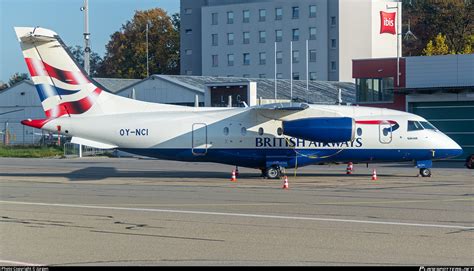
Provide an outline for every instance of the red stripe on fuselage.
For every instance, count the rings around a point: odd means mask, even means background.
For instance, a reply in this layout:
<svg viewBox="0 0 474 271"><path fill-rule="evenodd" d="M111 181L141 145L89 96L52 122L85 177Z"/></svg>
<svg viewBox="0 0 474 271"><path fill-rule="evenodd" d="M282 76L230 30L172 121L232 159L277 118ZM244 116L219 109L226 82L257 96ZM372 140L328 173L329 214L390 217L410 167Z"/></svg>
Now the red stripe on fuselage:
<svg viewBox="0 0 474 271"><path fill-rule="evenodd" d="M387 122L391 124L397 124L397 122L392 120L359 120L355 122L358 124L367 124L371 125L386 124Z"/></svg>

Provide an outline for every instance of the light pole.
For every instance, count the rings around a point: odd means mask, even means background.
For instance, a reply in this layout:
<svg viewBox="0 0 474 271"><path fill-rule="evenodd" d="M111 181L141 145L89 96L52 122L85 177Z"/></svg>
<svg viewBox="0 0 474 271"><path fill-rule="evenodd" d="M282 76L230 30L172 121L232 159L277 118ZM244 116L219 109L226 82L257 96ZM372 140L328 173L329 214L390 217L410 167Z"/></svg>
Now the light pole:
<svg viewBox="0 0 474 271"><path fill-rule="evenodd" d="M397 27L396 26L397 44L397 87L400 87L400 81L399 83L400 77L400 58L402 54L400 51L401 47L400 41L400 37L402 34L401 25L401 16L399 6L400 1L397 0L396 3L397 3L396 7L388 7L387 5L387 9L397 9L396 15L397 17L396 23Z"/></svg>
<svg viewBox="0 0 474 271"><path fill-rule="evenodd" d="M148 79L149 75L149 52L148 41L148 37L149 25L147 20L146 27L146 76Z"/></svg>
<svg viewBox="0 0 474 271"><path fill-rule="evenodd" d="M90 35L89 31L88 12L88 0L84 0L84 5L79 9L84 12L84 34L83 32L85 45L84 54L84 69L89 76L90 72L90 51L91 53L90 44Z"/></svg>

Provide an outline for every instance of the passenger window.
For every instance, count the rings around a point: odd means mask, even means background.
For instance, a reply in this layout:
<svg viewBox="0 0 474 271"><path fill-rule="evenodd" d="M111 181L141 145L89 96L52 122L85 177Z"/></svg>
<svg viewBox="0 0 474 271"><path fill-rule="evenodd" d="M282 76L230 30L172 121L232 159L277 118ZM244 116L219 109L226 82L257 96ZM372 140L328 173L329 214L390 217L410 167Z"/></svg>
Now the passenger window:
<svg viewBox="0 0 474 271"><path fill-rule="evenodd" d="M264 133L264 129L260 127L258 130L258 133L261 137Z"/></svg>
<svg viewBox="0 0 474 271"><path fill-rule="evenodd" d="M417 121L408 121L408 126L407 130L410 131L424 130L423 129L423 128L421 124Z"/></svg>
<svg viewBox="0 0 474 271"><path fill-rule="evenodd" d="M226 126L223 130L224 135L226 135L226 137L229 133L229 128L227 127Z"/></svg>
<svg viewBox="0 0 474 271"><path fill-rule="evenodd" d="M277 134L280 135L282 135L283 134L283 130L280 126L277 130Z"/></svg>
<svg viewBox="0 0 474 271"><path fill-rule="evenodd" d="M243 128L242 126L241 131L242 136L245 136L247 134L247 130L244 126Z"/></svg>

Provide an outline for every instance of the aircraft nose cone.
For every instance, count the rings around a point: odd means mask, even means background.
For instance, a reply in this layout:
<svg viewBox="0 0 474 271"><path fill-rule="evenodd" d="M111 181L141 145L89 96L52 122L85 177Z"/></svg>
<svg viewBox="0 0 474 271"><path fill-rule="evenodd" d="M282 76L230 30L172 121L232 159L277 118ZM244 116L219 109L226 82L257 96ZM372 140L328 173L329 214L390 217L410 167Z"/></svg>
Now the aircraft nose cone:
<svg viewBox="0 0 474 271"><path fill-rule="evenodd" d="M448 157L451 158L459 156L463 154L463 150L460 145L453 140L449 138L450 142L449 143L450 147L447 154Z"/></svg>

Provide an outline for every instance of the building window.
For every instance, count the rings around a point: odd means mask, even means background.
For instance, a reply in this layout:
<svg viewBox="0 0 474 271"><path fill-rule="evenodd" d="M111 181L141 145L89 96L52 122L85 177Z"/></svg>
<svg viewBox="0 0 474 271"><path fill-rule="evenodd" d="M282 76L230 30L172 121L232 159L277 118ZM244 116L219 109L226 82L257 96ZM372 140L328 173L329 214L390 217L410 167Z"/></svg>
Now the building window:
<svg viewBox="0 0 474 271"><path fill-rule="evenodd" d="M282 20L283 13L283 9L281 8L275 8L275 20Z"/></svg>
<svg viewBox="0 0 474 271"><path fill-rule="evenodd" d="M228 66L233 66L234 64L234 54L228 54L227 57Z"/></svg>
<svg viewBox="0 0 474 271"><path fill-rule="evenodd" d="M228 13L227 11L227 24L233 24L234 20L234 13L233 11L229 11Z"/></svg>
<svg viewBox="0 0 474 271"><path fill-rule="evenodd" d="M394 89L394 77L389 77L385 78L356 78L356 96L357 102L388 102L393 101Z"/></svg>
<svg viewBox="0 0 474 271"><path fill-rule="evenodd" d="M336 39L331 39L331 48L334 49L337 47Z"/></svg>
<svg viewBox="0 0 474 271"><path fill-rule="evenodd" d="M299 7L297 6L293 7L292 8L292 19L298 19L299 17Z"/></svg>
<svg viewBox="0 0 474 271"><path fill-rule="evenodd" d="M212 13L211 15L212 21L212 25L217 25L218 23L218 13Z"/></svg>
<svg viewBox="0 0 474 271"><path fill-rule="evenodd" d="M316 27L309 27L309 40L316 40Z"/></svg>
<svg viewBox="0 0 474 271"><path fill-rule="evenodd" d="M249 23L250 19L250 11L248 10L244 10L243 13L243 23Z"/></svg>
<svg viewBox="0 0 474 271"><path fill-rule="evenodd" d="M186 8L185 10L184 8L184 13L188 15L192 14L192 9L188 8Z"/></svg>
<svg viewBox="0 0 474 271"><path fill-rule="evenodd" d="M233 45L234 43L234 33L227 33L227 44L229 45Z"/></svg>
<svg viewBox="0 0 474 271"><path fill-rule="evenodd" d="M250 54L248 53L244 53L243 56L243 65L250 65Z"/></svg>
<svg viewBox="0 0 474 271"><path fill-rule="evenodd" d="M259 74L259 78L266 78L266 75L264 74Z"/></svg>
<svg viewBox="0 0 474 271"><path fill-rule="evenodd" d="M336 63L335 61L331 61L330 64L331 62L331 69L332 71L336 71L337 70Z"/></svg>
<svg viewBox="0 0 474 271"><path fill-rule="evenodd" d="M192 34L192 29L185 29L185 34Z"/></svg>
<svg viewBox="0 0 474 271"><path fill-rule="evenodd" d="M282 51L277 51L276 54L276 63L278 64L282 64L283 62L283 55Z"/></svg>
<svg viewBox="0 0 474 271"><path fill-rule="evenodd" d="M316 62L316 59L317 55L316 54L316 50L314 49L310 49L308 53L309 55L309 62Z"/></svg>
<svg viewBox="0 0 474 271"><path fill-rule="evenodd" d="M309 72L309 80L313 81L317 80L316 72Z"/></svg>
<svg viewBox="0 0 474 271"><path fill-rule="evenodd" d="M283 33L282 30L275 30L275 41L277 42L281 42L282 40Z"/></svg>
<svg viewBox="0 0 474 271"><path fill-rule="evenodd" d="M259 42L261 43L265 43L266 41L266 31L259 31Z"/></svg>
<svg viewBox="0 0 474 271"><path fill-rule="evenodd" d="M212 46L218 46L218 34L212 34Z"/></svg>
<svg viewBox="0 0 474 271"><path fill-rule="evenodd" d="M292 63L299 63L299 52L298 50L294 50L292 53Z"/></svg>
<svg viewBox="0 0 474 271"><path fill-rule="evenodd" d="M292 78L294 79L292 80L299 80L300 79L299 72L293 72Z"/></svg>
<svg viewBox="0 0 474 271"><path fill-rule="evenodd" d="M298 41L299 39L299 29L297 28L293 29L292 30L292 40L294 41Z"/></svg>
<svg viewBox="0 0 474 271"><path fill-rule="evenodd" d="M316 16L316 12L317 10L316 5L310 5L309 8L309 17L311 18L315 18Z"/></svg>
<svg viewBox="0 0 474 271"><path fill-rule="evenodd" d="M277 73L277 79L282 79L283 77L282 73Z"/></svg>
<svg viewBox="0 0 474 271"><path fill-rule="evenodd" d="M243 32L243 44L249 44L250 42L250 32Z"/></svg>
<svg viewBox="0 0 474 271"><path fill-rule="evenodd" d="M212 67L218 67L218 55L212 55Z"/></svg>
<svg viewBox="0 0 474 271"><path fill-rule="evenodd" d="M245 78L249 78L251 76L248 74L243 74L244 79Z"/></svg>
<svg viewBox="0 0 474 271"><path fill-rule="evenodd" d="M336 24L336 17L335 16L331 16L330 18L331 24L331 26L335 26Z"/></svg>
<svg viewBox="0 0 474 271"><path fill-rule="evenodd" d="M266 63L266 54L265 52L261 52L260 54L259 52L259 64L261 65L265 65Z"/></svg>
<svg viewBox="0 0 474 271"><path fill-rule="evenodd" d="M266 9L260 9L259 12L259 20L260 22L264 22L266 19Z"/></svg>
<svg viewBox="0 0 474 271"><path fill-rule="evenodd" d="M186 55L192 55L192 50L190 49L186 49L185 52Z"/></svg>

